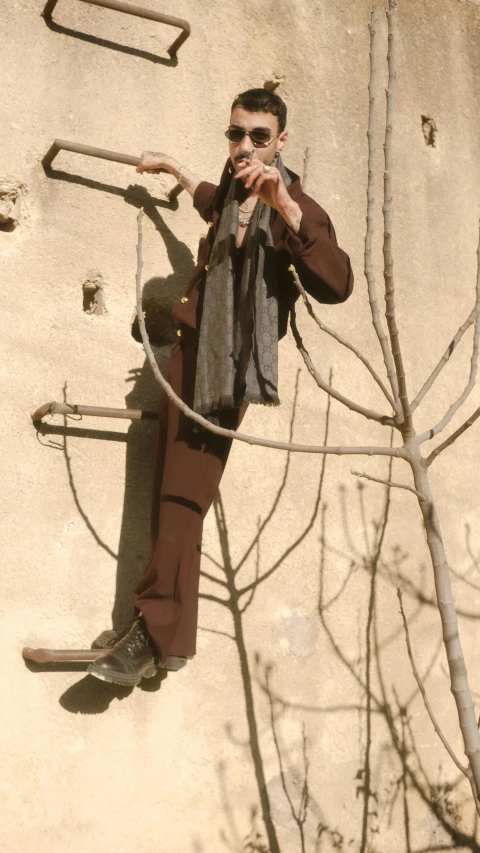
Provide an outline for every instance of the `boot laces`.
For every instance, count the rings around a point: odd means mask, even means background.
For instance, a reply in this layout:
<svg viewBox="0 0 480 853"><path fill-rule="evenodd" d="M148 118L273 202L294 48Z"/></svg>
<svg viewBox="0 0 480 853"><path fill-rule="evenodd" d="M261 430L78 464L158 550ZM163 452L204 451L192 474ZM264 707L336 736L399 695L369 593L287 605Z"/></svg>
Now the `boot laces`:
<svg viewBox="0 0 480 853"><path fill-rule="evenodd" d="M142 626L140 621L137 619L124 637L117 643L117 647L121 647L125 649L129 655L133 655L142 648L149 647L148 637L146 632Z"/></svg>

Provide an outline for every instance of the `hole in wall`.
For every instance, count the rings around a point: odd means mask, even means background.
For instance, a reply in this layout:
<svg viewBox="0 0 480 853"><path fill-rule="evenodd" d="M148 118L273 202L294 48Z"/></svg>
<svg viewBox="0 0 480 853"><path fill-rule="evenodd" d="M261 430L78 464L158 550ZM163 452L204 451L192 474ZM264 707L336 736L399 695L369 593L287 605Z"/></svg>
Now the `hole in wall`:
<svg viewBox="0 0 480 853"><path fill-rule="evenodd" d="M7 232L12 232L19 225L21 214L21 195L25 192L26 188L24 184L8 179L0 180L0 231Z"/></svg>
<svg viewBox="0 0 480 853"><path fill-rule="evenodd" d="M82 286L83 304L83 311L88 314L95 315L100 315L105 313L104 293L104 283L102 275L98 271L92 270L87 273L87 277Z"/></svg>
<svg viewBox="0 0 480 853"><path fill-rule="evenodd" d="M273 74L269 79L265 80L264 85L263 83L263 88L269 91L274 91L285 82L285 77L281 75Z"/></svg>
<svg viewBox="0 0 480 853"><path fill-rule="evenodd" d="M423 115L421 115L422 128L425 144L431 147L436 147L436 135L438 131L436 124L433 118Z"/></svg>

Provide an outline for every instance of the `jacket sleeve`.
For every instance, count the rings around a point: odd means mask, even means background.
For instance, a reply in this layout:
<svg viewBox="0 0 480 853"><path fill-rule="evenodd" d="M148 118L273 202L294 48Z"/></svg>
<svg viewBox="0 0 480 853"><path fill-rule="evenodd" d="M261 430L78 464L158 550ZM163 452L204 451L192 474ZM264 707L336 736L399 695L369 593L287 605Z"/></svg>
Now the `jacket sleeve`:
<svg viewBox="0 0 480 853"><path fill-rule="evenodd" d="M194 192L193 199L193 203L194 207L198 212L204 221L209 222L213 219L213 214L215 198L218 189L217 185L204 181L200 181Z"/></svg>
<svg viewBox="0 0 480 853"><path fill-rule="evenodd" d="M345 301L351 294L353 286L353 274L348 255L338 245L333 225L328 215L313 199L303 193L297 201L302 211L302 215L298 235L287 225L286 243L293 264L306 291L316 300L323 303L337 303Z"/></svg>

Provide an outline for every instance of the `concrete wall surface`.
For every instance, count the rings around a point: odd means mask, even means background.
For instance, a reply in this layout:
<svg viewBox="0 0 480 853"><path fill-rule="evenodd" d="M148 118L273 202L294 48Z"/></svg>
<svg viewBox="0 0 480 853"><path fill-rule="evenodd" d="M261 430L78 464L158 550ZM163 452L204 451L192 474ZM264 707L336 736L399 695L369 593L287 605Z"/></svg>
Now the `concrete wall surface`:
<svg viewBox="0 0 480 853"><path fill-rule="evenodd" d="M308 147L307 191L328 211L357 276L354 294L345 305L317 307L322 320L361 349L386 380L381 353L371 322L363 265L366 206L370 4L364 0L142 1L143 6L186 18L193 30L173 63L166 50L179 30L74 0L59 0L50 25L42 18L42 0L13 0L1 4L0 205L2 428L1 713L0 846L3 853L248 853L357 851L383 853L480 849L480 837L469 785L447 755L429 720L408 659L396 591L401 586L416 661L438 721L460 760L465 760L444 653L432 574L418 503L413 493L354 478L350 469L411 485L409 467L387 458L292 454L235 443L218 498L205 523L197 656L184 669L128 690L101 683L80 669L25 666L22 646L87 648L102 629L123 624L131 612L133 587L149 556L148 532L154 423L51 416L36 430L29 416L48 399L111 407L154 408L159 394L141 345L134 337L137 210L145 204L143 285L159 365L165 369L172 341L167 312L185 290L204 228L186 192L169 205L170 176L138 176L132 167L61 151L49 176L39 162L56 137L136 155L145 149L169 152L208 180L217 181L227 155L225 131L232 98L246 88L276 83L288 106L290 135L283 161L301 176ZM396 19L396 82L393 125L393 239L397 316L410 394L417 392L474 306L480 189L480 4L475 0L399 0ZM479 699L480 532L477 423L438 457L431 476L452 573L460 630L474 701ZM364 418L317 390L290 335L280 344L281 409L249 407L243 431L282 440L312 444L389 445L391 429ZM388 414L390 406L360 360L318 329L300 306L297 319L316 367L345 395ZM383 317L382 205L387 35L384 0L377 7L376 196L373 260ZM473 339L472 326L414 417L419 433L436 424L467 383ZM478 386L432 448L480 405ZM103 313L86 312L84 285L101 288ZM227 583L241 589L256 581L254 597L229 598Z"/></svg>

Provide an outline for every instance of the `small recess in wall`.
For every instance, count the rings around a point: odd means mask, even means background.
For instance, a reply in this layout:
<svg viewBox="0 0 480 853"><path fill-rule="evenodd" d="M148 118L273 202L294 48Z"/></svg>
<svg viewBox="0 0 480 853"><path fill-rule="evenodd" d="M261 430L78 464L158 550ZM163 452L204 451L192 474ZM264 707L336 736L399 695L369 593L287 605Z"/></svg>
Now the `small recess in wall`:
<svg viewBox="0 0 480 853"><path fill-rule="evenodd" d="M425 144L431 147L436 147L436 134L438 131L436 124L433 118L423 115L421 115L422 128Z"/></svg>
<svg viewBox="0 0 480 853"><path fill-rule="evenodd" d="M86 314L99 315L105 313L104 296L104 282L101 273L95 270L90 270L82 286L83 300L83 309Z"/></svg>
<svg viewBox="0 0 480 853"><path fill-rule="evenodd" d="M25 192L26 188L24 184L8 179L0 180L0 231L10 232L15 230L20 220L21 196Z"/></svg>
<svg viewBox="0 0 480 853"><path fill-rule="evenodd" d="M274 73L269 80L268 78L263 84L263 88L269 91L274 91L283 84L285 80L285 76L280 76Z"/></svg>

